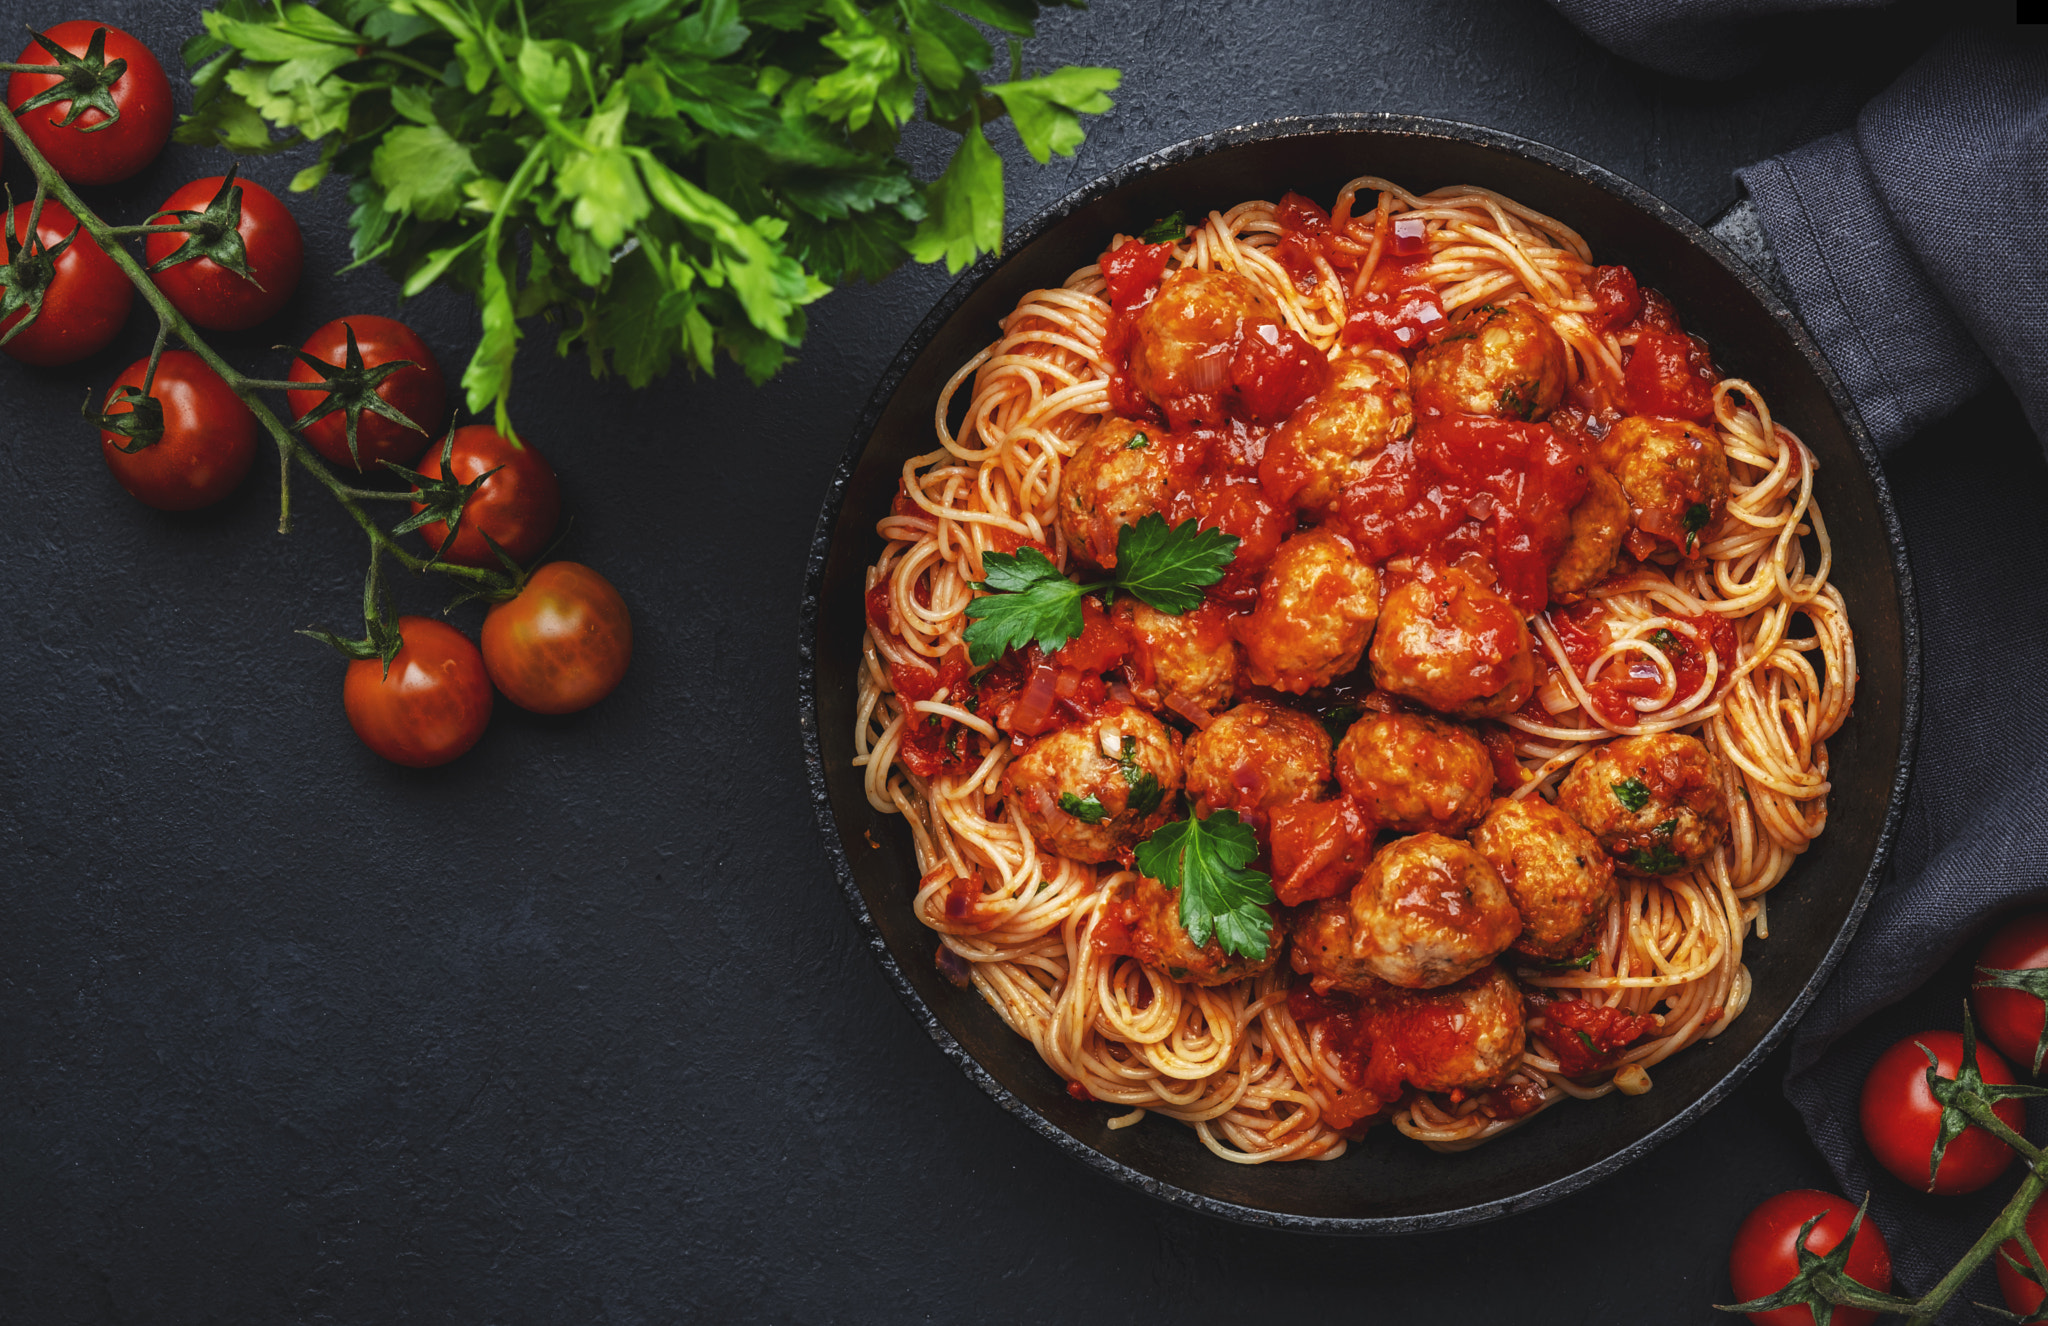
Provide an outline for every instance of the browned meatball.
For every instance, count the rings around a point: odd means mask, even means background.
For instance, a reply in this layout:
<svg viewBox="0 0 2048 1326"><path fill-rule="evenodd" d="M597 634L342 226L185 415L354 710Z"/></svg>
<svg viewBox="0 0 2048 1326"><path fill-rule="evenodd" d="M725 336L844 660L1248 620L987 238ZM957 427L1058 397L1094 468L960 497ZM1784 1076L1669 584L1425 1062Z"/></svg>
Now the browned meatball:
<svg viewBox="0 0 2048 1326"><path fill-rule="evenodd" d="M1623 873L1644 876L1668 875L1696 867L1709 856L1728 830L1729 812L1719 785L1714 757L1699 740L1683 733L1668 732L1614 739L1579 757L1560 786L1557 806L1592 833Z"/></svg>
<svg viewBox="0 0 2048 1326"><path fill-rule="evenodd" d="M1322 528L1296 534L1281 545L1261 586L1254 611L1233 623L1245 652L1252 683L1297 694L1325 685L1356 668L1371 637L1379 606L1378 578L1348 539Z"/></svg>
<svg viewBox="0 0 2048 1326"><path fill-rule="evenodd" d="M1280 955L1282 935L1277 920L1270 928L1265 956L1255 959L1225 952L1213 934L1206 945L1196 947L1179 919L1179 893L1149 876L1139 875L1120 884L1112 903L1129 936L1131 953L1141 962L1173 979L1203 986L1217 986L1261 973L1274 966Z"/></svg>
<svg viewBox="0 0 2048 1326"><path fill-rule="evenodd" d="M1673 547L1688 558L1696 556L1703 536L1721 519L1730 490L1730 476L1724 452L1712 426L1679 419L1633 416L1621 420L1599 443L1596 457L1613 471L1629 501L1634 529L1625 542L1636 557L1647 558L1661 546Z"/></svg>
<svg viewBox="0 0 2048 1326"><path fill-rule="evenodd" d="M1253 699L1237 706L1188 739L1185 750L1187 793L1204 816L1229 808L1256 825L1265 824L1265 813L1273 807L1318 799L1329 781L1331 740L1320 722L1308 713Z"/></svg>
<svg viewBox="0 0 2048 1326"><path fill-rule="evenodd" d="M1390 988L1373 971L1368 961L1353 950L1354 925L1348 898L1326 898L1292 913L1289 952L1291 967L1298 973L1310 976L1313 987L1320 993L1335 989L1362 994L1374 994Z"/></svg>
<svg viewBox="0 0 2048 1326"><path fill-rule="evenodd" d="M1406 988L1432 988L1456 981L1479 969L1512 944L1522 929L1522 921L1501 881L1484 858L1468 844L1431 832L1395 840L1375 856L1349 897L1353 926L1352 953L1385 981Z"/></svg>
<svg viewBox="0 0 2048 1326"><path fill-rule="evenodd" d="M1567 350L1561 337L1529 302L1518 301L1469 307L1452 318L1443 338L1417 354L1412 369L1411 390L1416 409L1424 415L1465 414L1529 420L1542 420L1562 400L1567 374Z"/></svg>
<svg viewBox="0 0 2048 1326"><path fill-rule="evenodd" d="M1520 1066L1526 1046L1526 1009L1520 989L1510 974L1493 963L1454 985L1426 991L1391 990L1375 1004L1369 1019L1372 1029L1410 1084L1425 1091L1479 1090L1499 1085Z"/></svg>
<svg viewBox="0 0 2048 1326"><path fill-rule="evenodd" d="M1284 509L1291 506L1320 520L1334 508L1343 489L1365 475L1369 458L1393 440L1406 435L1414 426L1409 395L1385 363L1371 359L1346 359L1332 365L1330 379L1322 391L1298 409L1267 445L1259 467L1261 486L1272 501Z"/></svg>
<svg viewBox="0 0 2048 1326"><path fill-rule="evenodd" d="M1136 313L1133 324L1134 337L1129 370L1134 385L1172 420L1220 422L1223 397L1233 388L1231 363L1248 324L1278 321L1281 312L1264 290L1249 278L1232 272L1183 269L1166 276L1154 298Z"/></svg>
<svg viewBox="0 0 2048 1326"><path fill-rule="evenodd" d="M1164 432L1155 425L1142 424L1116 416L1107 416L1097 424L1063 470L1058 501L1058 521L1070 554L1106 569L1115 567L1119 531L1152 512L1163 511L1173 492L1173 479Z"/></svg>
<svg viewBox="0 0 2048 1326"><path fill-rule="evenodd" d="M1236 693L1240 668L1240 650L1228 624L1230 615L1218 602L1206 601L1198 608L1179 617L1162 613L1137 599L1121 599L1112 613L1133 641L1128 670L1136 697L1153 709L1190 706L1210 714L1228 706Z"/></svg>
<svg viewBox="0 0 2048 1326"><path fill-rule="evenodd" d="M1336 774L1345 791L1371 812L1383 827L1404 833L1435 832L1452 835L1461 834L1483 815L1495 777L1488 751L1476 735L1455 723L1421 714L1368 712L1349 728L1336 753Z"/></svg>
<svg viewBox="0 0 2048 1326"><path fill-rule="evenodd" d="M1532 638L1522 617L1502 595L1458 569L1448 569L1432 577L1413 581L1388 595L1371 652L1372 675L1379 688L1410 698L1438 711L1466 718L1499 717L1520 709L1534 691L1540 673Z"/></svg>
<svg viewBox="0 0 2048 1326"><path fill-rule="evenodd" d="M1146 711L1130 705L1114 705L1101 715L1038 738L1009 764L1000 793L1041 849L1086 863L1116 860L1168 820L1184 776L1180 738Z"/></svg>
<svg viewBox="0 0 2048 1326"><path fill-rule="evenodd" d="M1613 473L1595 462L1587 465L1589 482L1586 494L1571 512L1569 541L1549 575L1549 597L1553 602L1570 603L1583 600L1586 591L1601 583L1612 571L1624 539L1629 532L1631 511L1627 497Z"/></svg>
<svg viewBox="0 0 2048 1326"><path fill-rule="evenodd" d="M1569 816L1536 796L1498 800L1472 836L1473 846L1488 860L1507 888L1524 923L1515 948L1537 961L1563 962L1582 957L1595 942L1598 928L1616 894L1612 865L1594 837Z"/></svg>

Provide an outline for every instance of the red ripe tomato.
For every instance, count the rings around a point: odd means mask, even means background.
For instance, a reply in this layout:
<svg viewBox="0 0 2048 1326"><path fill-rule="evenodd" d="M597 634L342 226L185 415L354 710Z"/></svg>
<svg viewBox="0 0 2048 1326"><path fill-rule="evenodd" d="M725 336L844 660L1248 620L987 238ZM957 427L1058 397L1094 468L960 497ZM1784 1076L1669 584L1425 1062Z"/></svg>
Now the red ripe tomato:
<svg viewBox="0 0 2048 1326"><path fill-rule="evenodd" d="M2036 1061L2044 1023L2043 999L2021 990L1978 987L1972 989L1971 998L1979 1030L1987 1040L2012 1061L2038 1069ZM2017 970L2048 967L2048 913L2033 913L2014 918L1997 931L1981 953L1975 966L1990 970Z"/></svg>
<svg viewBox="0 0 2048 1326"><path fill-rule="evenodd" d="M1774 1294L1790 1282L1798 1271L1799 1230L1810 1217L1821 1215L1805 1239L1805 1248L1820 1255L1833 1251L1847 1234L1857 1208L1840 1196L1813 1190L1795 1190L1772 1196L1752 1211L1738 1230L1730 1255L1730 1277L1737 1301L1744 1302ZM1857 1233L1844 1269L1851 1279L1880 1292L1889 1292L1893 1281L1888 1247L1877 1226L1867 1215ZM1801 1305L1746 1315L1759 1326L1814 1326L1811 1308ZM1836 1306L1832 1315L1833 1326L1867 1326L1878 1318L1874 1310Z"/></svg>
<svg viewBox="0 0 2048 1326"><path fill-rule="evenodd" d="M1879 1162L1901 1181L1918 1190L1947 1196L1975 1191L1994 1181L2016 1156L2011 1148L1979 1127L1971 1125L1949 1142L1936 1179L1929 1183L1930 1158L1938 1135L1941 1110L1924 1079L1929 1065L1921 1046L1938 1056L1937 1075L1953 1079L1962 1062L1962 1038L1958 1032L1939 1030L1908 1037L1889 1048L1877 1061L1866 1078L1860 1098L1860 1121L1866 1143ZM2015 1079L2007 1063L1989 1045L1977 1046L1978 1066L1986 1084L2013 1084ZM2007 1099L1993 1106L1995 1115L2016 1133L2024 1129L2023 1102Z"/></svg>
<svg viewBox="0 0 2048 1326"><path fill-rule="evenodd" d="M2043 1302L2044 1293L2041 1287L2014 1269L2004 1260L2008 1256L2021 1265L2026 1265L2026 1258L2017 1238L2002 1243L2000 1251L2004 1255L1993 1258L2002 1295L2008 1309L2025 1317L2035 1312ZM2048 1259L2048 1199L2041 1199L2031 1208L2024 1223L2025 1234L2038 1252Z"/></svg>
<svg viewBox="0 0 2048 1326"><path fill-rule="evenodd" d="M110 470L124 488L144 503L162 510L191 510L218 502L240 483L254 461L259 424L249 409L199 356L189 351L171 350L162 354L151 392L163 408L164 434L158 442L133 453L119 450L129 440L116 433L102 431L103 456ZM113 384L141 389L149 365L146 357L130 365ZM131 413L133 405L113 402L111 389L102 413Z"/></svg>
<svg viewBox="0 0 2048 1326"><path fill-rule="evenodd" d="M396 623L403 642L387 673L381 659L351 660L344 682L343 705L354 731L367 747L388 760L414 768L434 767L452 761L474 746L486 728L493 704L491 685L478 649L456 628L432 618L401 616Z"/></svg>
<svg viewBox="0 0 2048 1326"><path fill-rule="evenodd" d="M242 191L239 233L244 244L246 264L254 282L203 256L154 272L151 277L180 312L200 327L216 330L238 330L256 325L281 310L295 289L303 266L303 242L299 227L286 205L262 185L240 178L235 185ZM219 191L225 177L196 179L173 193L150 219L150 224L172 224L175 212L203 212ZM152 233L145 238L145 266L152 267L178 250L189 236L181 233Z"/></svg>
<svg viewBox="0 0 2048 1326"><path fill-rule="evenodd" d="M59 126L73 108L70 99L50 103L18 118L32 143L69 183L88 185L110 184L129 178L151 163L169 141L174 107L172 90L161 64L146 46L124 30L88 20L73 20L46 30L44 37L74 55L86 56L95 31L105 27L103 61L126 60L126 68L107 90L118 113L111 127L94 130L111 118L97 108L86 108L68 125ZM62 82L58 76L17 72L8 80L7 105L14 108ZM16 63L55 65L56 59L32 39Z"/></svg>
<svg viewBox="0 0 2048 1326"><path fill-rule="evenodd" d="M314 332L301 347L303 353L335 367L347 366L347 329L353 328L363 367L372 368L398 361L410 361L419 367L399 370L378 384L377 395L420 427L412 430L367 409L359 414L355 457L350 455L344 415L339 410L316 420L302 429L302 436L318 453L333 463L369 471L383 459L410 466L442 431L448 402L444 375L432 351L418 335L401 322L372 314L334 320ZM317 407L326 397L318 391L287 392L295 419ZM303 360L294 359L286 378L296 382L319 382L322 376Z"/></svg>
<svg viewBox="0 0 2048 1326"><path fill-rule="evenodd" d="M79 227L67 248L55 259L54 272L34 321L0 348L16 359L36 366L51 367L74 363L104 348L118 334L129 312L134 291L126 277L89 234ZM46 198L35 228L42 244L52 249L72 233L77 220L62 204ZM26 244L33 202L18 203L9 217L14 240ZM0 335L4 335L26 316L25 308L0 321Z"/></svg>
<svg viewBox="0 0 2048 1326"><path fill-rule="evenodd" d="M531 445L518 447L487 425L466 425L455 432L450 469L457 480L467 484L488 471L497 470L469 497L454 542L441 553L443 560L469 566L497 567L501 564L482 535L488 533L514 561L522 564L539 553L554 532L560 517L560 489L554 472ZM415 468L427 478L442 478L441 448L435 445ZM419 530L430 548L439 548L448 536L446 522L432 522ZM415 515L425 507L413 504Z"/></svg>
<svg viewBox="0 0 2048 1326"><path fill-rule="evenodd" d="M512 702L532 712L556 714L575 712L596 703L612 691L624 675L632 653L631 617L613 585L586 566L569 562L551 562L535 571L517 597L491 608L482 631L483 658L491 680Z"/></svg>

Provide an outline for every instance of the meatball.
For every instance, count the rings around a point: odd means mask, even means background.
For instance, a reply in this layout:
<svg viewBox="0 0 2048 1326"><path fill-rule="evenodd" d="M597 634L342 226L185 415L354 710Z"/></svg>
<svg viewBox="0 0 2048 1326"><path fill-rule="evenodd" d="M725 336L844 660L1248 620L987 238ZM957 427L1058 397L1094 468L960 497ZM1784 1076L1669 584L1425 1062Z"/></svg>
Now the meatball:
<svg viewBox="0 0 2048 1326"><path fill-rule="evenodd" d="M1348 540L1324 528L1300 532L1281 545L1260 588L1254 612L1233 623L1246 654L1250 679L1255 684L1298 694L1327 684L1357 667L1372 633L1379 606L1378 578Z"/></svg>
<svg viewBox="0 0 2048 1326"><path fill-rule="evenodd" d="M1206 945L1196 947L1179 919L1179 892L1148 876L1139 875L1120 884L1113 903L1129 937L1131 953L1143 964L1173 979L1203 986L1217 986L1264 972L1278 961L1282 938L1276 921L1270 930L1265 957L1254 959L1225 952L1213 934Z"/></svg>
<svg viewBox="0 0 2048 1326"><path fill-rule="evenodd" d="M1165 614L1136 599L1124 598L1112 612L1133 643L1128 670L1135 696L1152 709L1189 707L1212 713L1227 707L1236 693L1240 667L1239 648L1229 626L1229 614L1218 604L1209 600L1193 611L1177 616Z"/></svg>
<svg viewBox="0 0 2048 1326"><path fill-rule="evenodd" d="M1414 580L1389 595L1371 652L1372 676L1378 688L1412 699L1438 711L1466 718L1500 717L1518 710L1534 692L1540 673L1532 638L1522 617L1504 597L1459 569L1448 569L1430 578Z"/></svg>
<svg viewBox="0 0 2048 1326"><path fill-rule="evenodd" d="M1709 856L1728 830L1729 812L1720 787L1715 759L1698 738L1668 732L1621 738L1600 745L1578 759L1560 786L1557 806L1592 833L1623 873L1642 876L1668 875L1697 867Z"/></svg>
<svg viewBox="0 0 2048 1326"><path fill-rule="evenodd" d="M1389 988L1374 972L1369 962L1354 951L1354 924L1347 898L1327 898L1292 913L1289 950L1290 964L1296 972L1310 977L1313 988L1320 994L1334 989L1361 994L1375 994Z"/></svg>
<svg viewBox="0 0 2048 1326"><path fill-rule="evenodd" d="M1611 863L1593 836L1575 820L1539 797L1498 800L1471 838L1473 846L1488 860L1508 890L1524 923L1516 951L1541 962L1566 962L1583 956L1594 943L1596 932L1617 892Z"/></svg>
<svg viewBox="0 0 2048 1326"><path fill-rule="evenodd" d="M1599 443L1596 457L1613 471L1628 499L1634 530L1625 541L1636 557L1647 558L1661 545L1672 547L1688 558L1696 556L1703 535L1721 519L1731 487L1727 460L1717 436L1710 426L1679 419L1633 416L1621 420Z"/></svg>
<svg viewBox="0 0 2048 1326"><path fill-rule="evenodd" d="M1351 953L1380 978L1403 988L1431 988L1452 983L1479 969L1516 941L1523 924L1507 891L1485 858L1468 844L1430 832L1395 840L1375 856L1348 898L1353 925Z"/></svg>
<svg viewBox="0 0 2048 1326"><path fill-rule="evenodd" d="M1567 377L1567 351L1563 340L1542 315L1525 300L1469 307L1451 319L1441 340L1417 353L1412 369L1411 390L1416 409L1424 415L1465 414L1529 420L1542 420L1562 399Z"/></svg>
<svg viewBox="0 0 2048 1326"><path fill-rule="evenodd" d="M1259 467L1261 485L1269 497L1283 509L1291 506L1320 520L1335 507L1342 489L1364 476L1369 458L1389 442L1407 434L1414 426L1409 395L1382 361L1371 359L1347 359L1332 365L1330 380L1321 392L1295 412L1268 444Z"/></svg>
<svg viewBox="0 0 2048 1326"><path fill-rule="evenodd" d="M1185 268L1166 276L1153 299L1137 311L1133 324L1134 339L1129 368L1132 383L1173 421L1221 422L1221 398L1232 384L1231 363L1247 323L1278 320L1281 313L1270 297L1252 280L1236 273Z"/></svg>
<svg viewBox="0 0 2048 1326"><path fill-rule="evenodd" d="M1371 1028L1389 1060L1399 1063L1402 1078L1423 1091L1481 1090L1499 1085L1520 1066L1526 1046L1526 1010L1521 991L1511 975L1494 963L1448 987L1425 991L1391 990L1375 1004L1370 1017ZM1375 1049L1376 1068L1383 1050Z"/></svg>
<svg viewBox="0 0 2048 1326"><path fill-rule="evenodd" d="M1483 816L1495 776L1488 750L1476 735L1455 723L1421 714L1368 712L1350 727L1337 750L1336 773L1345 791L1371 812L1383 827L1404 833L1436 832L1451 835L1461 834Z"/></svg>
<svg viewBox="0 0 2048 1326"><path fill-rule="evenodd" d="M1063 470L1058 500L1058 522L1070 553L1106 569L1115 567L1119 531L1150 513L1164 510L1175 489L1165 436L1160 428L1109 415L1097 424Z"/></svg>
<svg viewBox="0 0 2048 1326"><path fill-rule="evenodd" d="M1603 466L1592 462L1587 467L1589 481L1586 494L1570 514L1570 536L1561 557L1550 570L1548 582L1551 602L1576 603L1611 573L1624 538L1629 532L1631 514L1628 499L1614 475Z"/></svg>
<svg viewBox="0 0 2048 1326"><path fill-rule="evenodd" d="M1116 860L1168 820L1184 775L1180 738L1149 713L1132 705L1114 705L1098 716L1038 738L1008 765L1001 791L1011 809L1041 848L1084 863Z"/></svg>
<svg viewBox="0 0 2048 1326"><path fill-rule="evenodd" d="M1237 706L1188 739L1185 751L1187 795L1204 816L1229 808L1262 828L1270 808L1318 799L1330 779L1331 740L1320 722L1308 713L1253 699Z"/></svg>

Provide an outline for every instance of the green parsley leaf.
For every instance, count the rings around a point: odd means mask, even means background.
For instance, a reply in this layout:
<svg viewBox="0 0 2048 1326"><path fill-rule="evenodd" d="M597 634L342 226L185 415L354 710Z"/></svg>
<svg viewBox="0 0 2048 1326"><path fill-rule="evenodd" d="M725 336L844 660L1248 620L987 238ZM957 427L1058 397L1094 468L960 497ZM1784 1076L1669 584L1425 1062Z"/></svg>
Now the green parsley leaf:
<svg viewBox="0 0 2048 1326"><path fill-rule="evenodd" d="M1096 796L1081 798L1070 792L1062 792L1058 800L1061 810L1069 815L1090 825L1100 824L1107 816L1106 808Z"/></svg>
<svg viewBox="0 0 2048 1326"><path fill-rule="evenodd" d="M1177 242L1185 237L1188 226L1183 214L1177 210L1157 221L1138 237L1146 244Z"/></svg>
<svg viewBox="0 0 2048 1326"><path fill-rule="evenodd" d="M1136 738L1125 734L1117 761L1122 775L1130 789L1127 806L1131 813L1140 817L1153 813L1159 806L1163 798L1163 790L1155 775L1138 764L1135 758Z"/></svg>
<svg viewBox="0 0 2048 1326"><path fill-rule="evenodd" d="M1630 812L1640 811L1648 802L1650 798L1649 790L1641 778L1633 777L1611 784L1616 799Z"/></svg>
<svg viewBox="0 0 2048 1326"><path fill-rule="evenodd" d="M1649 641L1659 648L1668 652L1682 648L1683 644L1681 638L1667 628L1660 628L1649 636Z"/></svg>
<svg viewBox="0 0 2048 1326"><path fill-rule="evenodd" d="M1146 433L1140 432L1133 435L1125 445L1125 450L1144 449L1148 447L1148 439Z"/></svg>
<svg viewBox="0 0 2048 1326"><path fill-rule="evenodd" d="M1004 207L1002 164L976 121L966 134L949 167L930 189L930 213L917 229L907 247L918 262L935 263L943 259L950 273L960 271L982 253L1001 248Z"/></svg>
<svg viewBox="0 0 2048 1326"><path fill-rule="evenodd" d="M1688 553L1696 542L1699 534L1711 517L1711 509L1707 503L1697 502L1688 507L1682 522L1686 536L1685 547Z"/></svg>
<svg viewBox="0 0 2048 1326"><path fill-rule="evenodd" d="M1659 842L1648 848L1641 848L1631 851L1623 859L1636 868L1646 873L1660 875L1671 874L1684 868L1686 864L1683 858L1674 853L1665 843Z"/></svg>
<svg viewBox="0 0 2048 1326"><path fill-rule="evenodd" d="M987 592L964 609L971 622L965 633L971 661L977 665L993 661L1005 651L1034 642L1048 654L1080 634L1085 624L1080 600L1090 592L1124 590L1168 615L1181 615L1202 602L1201 587L1217 582L1234 556L1239 540L1220 531L1199 529L1193 519L1171 528L1156 511L1119 531L1118 565L1108 582L1081 585L1069 580L1038 550L1026 547L1017 554L987 553L983 560L986 579L974 586Z"/></svg>
<svg viewBox="0 0 2048 1326"><path fill-rule="evenodd" d="M1159 611L1177 616L1201 605L1201 588L1220 581L1241 540L1215 529L1200 529L1192 519L1170 528L1161 514L1153 512L1119 531L1115 588L1135 596Z"/></svg>
<svg viewBox="0 0 2048 1326"><path fill-rule="evenodd" d="M1575 1034L1588 1052L1597 1056L1599 1052L1598 1048L1588 1033L1582 1029L1573 1029Z"/></svg>
<svg viewBox="0 0 2048 1326"><path fill-rule="evenodd" d="M1121 75L1117 70L1068 66L1038 78L995 84L985 90L1002 100L1027 150L1039 164L1046 164L1053 153L1072 157L1085 136L1077 115L1106 113L1114 104L1106 94L1119 86Z"/></svg>
<svg viewBox="0 0 2048 1326"><path fill-rule="evenodd" d="M1590 970L1599 953L1597 946L1572 959L1545 962L1542 966L1554 970Z"/></svg>
<svg viewBox="0 0 2048 1326"><path fill-rule="evenodd" d="M1179 893L1179 918L1192 943L1205 946L1213 935L1224 952L1261 961L1269 950L1273 920L1268 908L1276 901L1268 874L1244 868L1259 853L1254 831L1229 809L1205 819L1197 816L1168 823L1139 844L1134 855L1140 871Z"/></svg>
<svg viewBox="0 0 2048 1326"><path fill-rule="evenodd" d="M1321 723L1333 741L1341 741L1352 725L1356 724L1362 713L1361 708L1355 704L1345 703L1336 705L1324 711L1319 718Z"/></svg>

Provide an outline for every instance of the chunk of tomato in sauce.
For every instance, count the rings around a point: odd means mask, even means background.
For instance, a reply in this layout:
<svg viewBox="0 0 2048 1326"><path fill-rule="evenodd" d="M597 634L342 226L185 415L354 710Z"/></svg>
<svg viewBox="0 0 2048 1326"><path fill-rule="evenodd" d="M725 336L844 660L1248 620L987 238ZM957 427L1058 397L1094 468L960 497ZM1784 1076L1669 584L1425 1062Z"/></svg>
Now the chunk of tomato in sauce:
<svg viewBox="0 0 2048 1326"><path fill-rule="evenodd" d="M1618 331L1632 323L1642 314L1644 307L1643 294L1632 272L1625 265L1597 266L1589 283L1596 305L1594 320L1596 325L1607 331Z"/></svg>
<svg viewBox="0 0 2048 1326"><path fill-rule="evenodd" d="M1322 278L1317 259L1330 262L1327 241L1330 230L1330 216L1320 205L1302 195L1291 191L1283 196L1275 211L1281 236L1270 252L1288 273L1298 290L1305 294L1312 292Z"/></svg>
<svg viewBox="0 0 2048 1326"><path fill-rule="evenodd" d="M1272 424L1280 422L1325 385L1328 375L1328 360L1297 333L1282 322L1262 319L1245 325L1229 366L1238 413L1257 423Z"/></svg>
<svg viewBox="0 0 2048 1326"><path fill-rule="evenodd" d="M1149 301L1162 281L1174 247L1172 243L1148 244L1134 238L1103 256L1100 264L1114 312L1126 313Z"/></svg>
<svg viewBox="0 0 2048 1326"><path fill-rule="evenodd" d="M943 690L951 703L961 703L968 698L963 692L969 669L966 652L957 648L945 654L935 670L906 661L889 664L892 686L907 710L897 759L922 779L966 768L976 756L972 747L963 748L963 738L970 734L951 718L909 709L910 705L935 698Z"/></svg>
<svg viewBox="0 0 2048 1326"><path fill-rule="evenodd" d="M1560 1071L1567 1077L1584 1077L1610 1067L1626 1048L1657 1030L1660 1022L1654 1017L1632 1015L1617 1007L1596 1005L1585 999L1555 999L1534 1009L1546 1022L1539 1034L1556 1056Z"/></svg>
<svg viewBox="0 0 2048 1326"><path fill-rule="evenodd" d="M1623 401L1629 413L1693 420L1705 419L1713 413L1713 390L1719 379L1706 346L1698 340L1680 332L1644 332L1638 337L1624 370Z"/></svg>
<svg viewBox="0 0 2048 1326"><path fill-rule="evenodd" d="M1053 653L1052 658L1057 666L1083 672L1102 673L1120 664L1133 647L1129 635L1108 616L1093 596L1082 599L1084 625L1082 632Z"/></svg>
<svg viewBox="0 0 2048 1326"><path fill-rule="evenodd" d="M1207 589L1207 597L1237 604L1255 598L1259 582L1282 542L1295 529L1292 514L1270 503L1254 474L1232 469L1199 476L1173 495L1165 512L1169 524L1177 525L1192 518L1203 529L1217 529L1240 540L1231 563L1224 570L1223 579Z"/></svg>
<svg viewBox="0 0 2048 1326"><path fill-rule="evenodd" d="M1279 806L1271 809L1268 830L1276 896L1283 905L1292 906L1343 894L1356 884L1372 855L1372 844L1379 827L1371 811L1344 793L1332 800Z"/></svg>

